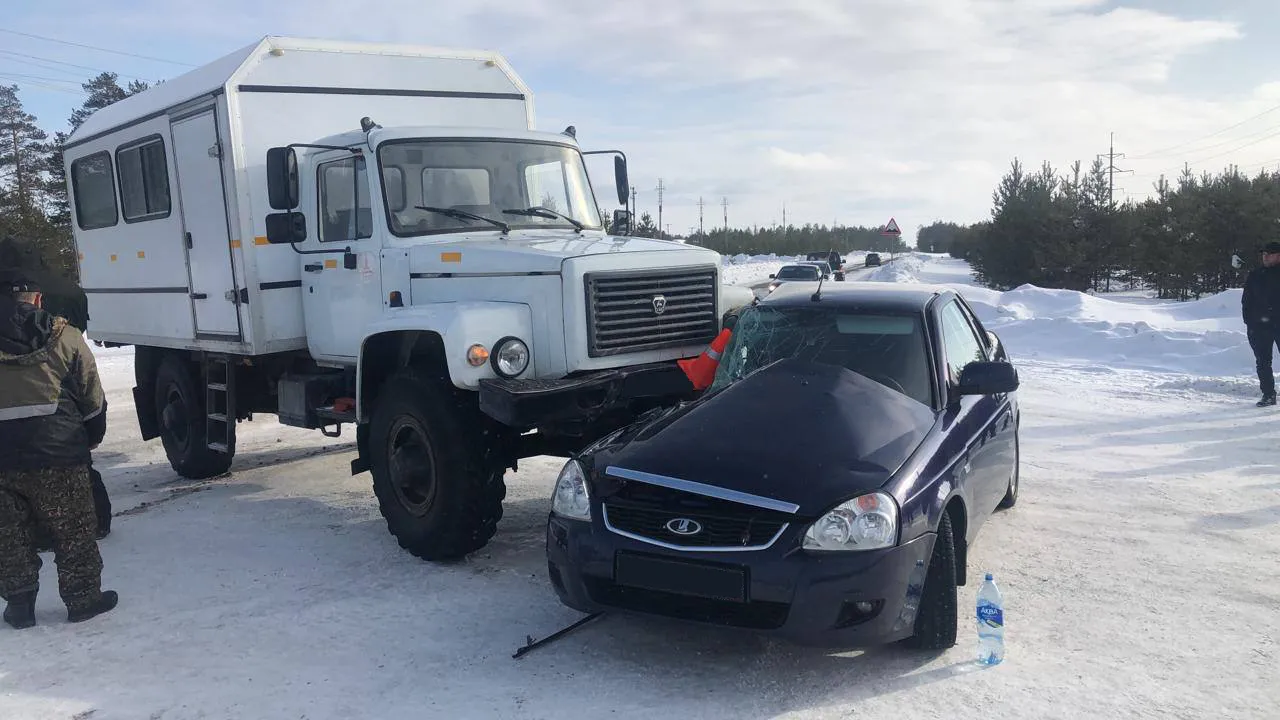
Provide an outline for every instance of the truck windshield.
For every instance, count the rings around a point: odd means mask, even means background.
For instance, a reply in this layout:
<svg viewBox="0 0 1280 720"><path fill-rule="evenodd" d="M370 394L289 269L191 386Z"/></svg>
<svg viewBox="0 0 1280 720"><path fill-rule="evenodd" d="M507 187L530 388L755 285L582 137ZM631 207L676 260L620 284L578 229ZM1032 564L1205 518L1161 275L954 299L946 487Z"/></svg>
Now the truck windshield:
<svg viewBox="0 0 1280 720"><path fill-rule="evenodd" d="M403 237L473 230L489 226L479 220L422 209L418 206L456 210L506 222L512 228L575 228L574 223L549 212L514 214L506 211L540 207L568 217L587 228L599 229L601 222L580 153L573 147L551 143L489 139L435 140L418 139L409 141L391 141L380 146L378 150L380 171L390 228L395 235Z"/></svg>

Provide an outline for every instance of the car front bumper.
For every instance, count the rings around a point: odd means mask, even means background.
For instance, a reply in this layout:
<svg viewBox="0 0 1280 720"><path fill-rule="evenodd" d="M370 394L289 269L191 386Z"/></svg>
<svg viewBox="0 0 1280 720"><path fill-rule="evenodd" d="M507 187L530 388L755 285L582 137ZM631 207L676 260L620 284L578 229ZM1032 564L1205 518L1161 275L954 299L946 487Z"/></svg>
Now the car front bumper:
<svg viewBox="0 0 1280 720"><path fill-rule="evenodd" d="M891 549L842 553L813 553L799 549L799 528L793 524L770 548L738 552L716 552L672 550L616 534L605 527L597 505L591 523L550 516L547 529L548 572L556 592L565 605L584 612L621 610L743 628L776 636L800 645L847 649L881 645L911 636L935 535L930 533ZM647 587L638 587L635 581L619 582L620 561L634 569L636 559L676 562L671 573L658 572ZM742 574L745 586L742 596L734 599L711 598L697 576L703 572L716 576ZM688 579L693 585L677 588Z"/></svg>

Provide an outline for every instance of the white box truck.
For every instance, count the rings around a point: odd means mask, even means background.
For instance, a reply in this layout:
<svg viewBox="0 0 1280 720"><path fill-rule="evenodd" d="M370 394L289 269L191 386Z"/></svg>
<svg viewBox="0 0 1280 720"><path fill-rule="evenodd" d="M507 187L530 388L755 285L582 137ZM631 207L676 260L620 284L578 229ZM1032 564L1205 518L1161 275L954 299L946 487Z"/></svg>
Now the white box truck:
<svg viewBox="0 0 1280 720"><path fill-rule="evenodd" d="M136 346L136 412L143 439L160 438L174 470L191 479L226 473L234 455L236 425L258 413L275 414L283 424L337 434L343 424L355 425L358 451L351 473L369 472L382 514L402 547L427 560L456 558L484 546L501 518L505 470L534 454L568 455L650 409L689 398L693 388L674 361L699 354L720 330L725 313L753 299L750 290L721 284L719 254L692 246L615 234L630 218L620 209L607 228L573 132L535 132L531 92L499 53L268 37L258 43L95 112L67 141L65 156L82 284L89 299L89 337L105 343ZM613 152L617 203L625 206L628 187L625 154Z"/></svg>

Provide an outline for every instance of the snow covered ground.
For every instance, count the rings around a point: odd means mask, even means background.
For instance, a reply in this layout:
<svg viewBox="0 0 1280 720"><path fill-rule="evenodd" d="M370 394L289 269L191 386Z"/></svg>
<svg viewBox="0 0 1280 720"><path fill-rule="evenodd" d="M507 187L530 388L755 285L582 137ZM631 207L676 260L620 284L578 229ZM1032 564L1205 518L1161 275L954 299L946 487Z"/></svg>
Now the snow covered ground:
<svg viewBox="0 0 1280 720"><path fill-rule="evenodd" d="M1023 376L1023 484L1018 507L995 515L970 552L971 576L992 570L1006 596L1008 659L991 670L975 668L973 624L966 622L956 649L928 655L895 647L844 653L801 649L741 632L615 614L515 661L511 655L527 636L544 637L581 616L559 605L544 573L543 530L557 459L531 459L510 475L506 514L492 544L463 563L423 564L398 548L378 515L367 475L350 477L351 435L334 440L262 419L239 427L241 451L230 476L204 483L183 482L169 470L158 442L141 443L132 414L132 353L127 349L98 351L110 404L108 437L97 457L119 514L113 535L102 542L106 585L122 593L118 610L84 625L66 625L51 557L46 557L36 629L0 632L0 718L540 718L1165 718L1276 718L1280 695L1280 413L1254 408L1251 366L1231 294L1194 303L1142 303L1025 288L1001 295L972 286L965 264L941 257L914 256L872 272L881 280L955 283L1012 349ZM971 615L977 583L961 589L962 614Z"/></svg>

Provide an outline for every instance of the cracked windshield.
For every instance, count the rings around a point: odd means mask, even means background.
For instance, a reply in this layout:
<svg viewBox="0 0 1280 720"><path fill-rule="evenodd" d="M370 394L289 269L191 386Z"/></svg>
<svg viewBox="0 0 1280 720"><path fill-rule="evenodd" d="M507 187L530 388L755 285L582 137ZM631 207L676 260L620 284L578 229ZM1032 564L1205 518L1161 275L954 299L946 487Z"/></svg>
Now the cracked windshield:
<svg viewBox="0 0 1280 720"><path fill-rule="evenodd" d="M711 391L719 390L762 368L781 360L793 358L847 368L925 404L931 403L931 385L921 324L918 317L854 313L804 308L775 308L765 306L746 310L734 327L733 337L722 358Z"/></svg>

